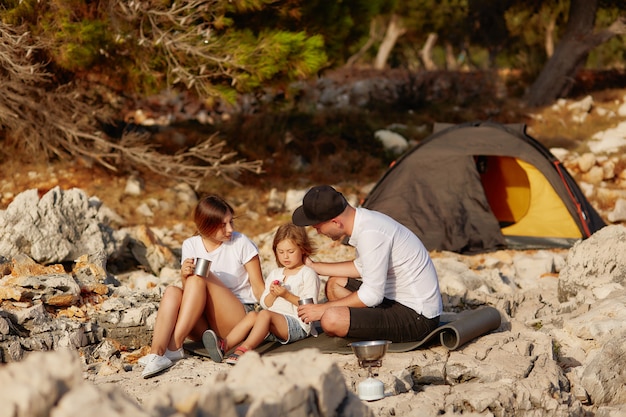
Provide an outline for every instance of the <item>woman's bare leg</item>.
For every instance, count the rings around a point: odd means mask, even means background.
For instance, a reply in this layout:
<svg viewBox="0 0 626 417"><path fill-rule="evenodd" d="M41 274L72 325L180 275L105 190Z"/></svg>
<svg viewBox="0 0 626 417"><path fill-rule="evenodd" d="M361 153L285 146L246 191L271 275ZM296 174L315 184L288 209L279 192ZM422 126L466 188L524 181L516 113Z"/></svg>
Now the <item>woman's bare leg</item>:
<svg viewBox="0 0 626 417"><path fill-rule="evenodd" d="M180 305L178 316L172 337L172 346L168 347L171 350L179 349L185 340L196 327L202 316L207 302L206 284L203 278L194 275L187 278Z"/></svg>
<svg viewBox="0 0 626 417"><path fill-rule="evenodd" d="M187 278L184 291L178 287L172 286L167 288L160 303L154 330L151 352L162 356L166 348L173 351L180 348L187 337L196 340L201 340L202 334L209 327L215 330L220 337L227 334L245 317L245 309L239 300L213 273L207 279L196 276L191 276Z"/></svg>
<svg viewBox="0 0 626 417"><path fill-rule="evenodd" d="M174 351L174 346L169 345L172 339L172 335L176 326L183 293L182 289L174 286L169 286L166 289L159 305L153 333L153 337L150 352L162 356L167 348Z"/></svg>
<svg viewBox="0 0 626 417"><path fill-rule="evenodd" d="M247 315L243 305L235 295L212 273L204 280L206 286L205 293L207 297L205 309L205 315L208 321L209 327L216 332L219 337L223 338Z"/></svg>

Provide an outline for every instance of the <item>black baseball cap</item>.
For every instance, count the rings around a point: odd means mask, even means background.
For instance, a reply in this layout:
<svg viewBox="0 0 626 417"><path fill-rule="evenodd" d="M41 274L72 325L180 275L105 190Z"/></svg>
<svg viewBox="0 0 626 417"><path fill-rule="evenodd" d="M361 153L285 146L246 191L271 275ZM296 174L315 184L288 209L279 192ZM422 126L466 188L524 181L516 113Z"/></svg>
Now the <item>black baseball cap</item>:
<svg viewBox="0 0 626 417"><path fill-rule="evenodd" d="M322 185L311 188L305 195L303 199L303 204L294 211L292 217L292 222L299 226L307 226L314 225L325 222L332 219L342 213L349 203L342 194L329 185Z"/></svg>

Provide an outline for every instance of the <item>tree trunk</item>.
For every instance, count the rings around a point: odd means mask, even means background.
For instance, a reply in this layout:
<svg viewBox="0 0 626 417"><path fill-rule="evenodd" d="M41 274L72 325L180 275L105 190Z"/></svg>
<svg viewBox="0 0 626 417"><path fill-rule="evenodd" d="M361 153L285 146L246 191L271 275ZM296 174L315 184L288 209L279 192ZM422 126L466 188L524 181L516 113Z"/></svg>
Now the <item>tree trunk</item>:
<svg viewBox="0 0 626 417"><path fill-rule="evenodd" d="M400 17L395 14L392 14L383 40L379 48L377 55L375 59L374 68L378 70L384 69L389 56L399 37L405 34L406 30L402 25Z"/></svg>
<svg viewBox="0 0 626 417"><path fill-rule="evenodd" d="M432 58L432 51L436 42L438 38L437 34L433 33L429 33L426 41L423 47L420 52L420 57L423 63L426 70L431 71L436 70L437 68Z"/></svg>
<svg viewBox="0 0 626 417"><path fill-rule="evenodd" d="M449 42L445 42L445 49L446 65L446 69L450 71L454 71L458 70L459 66L459 63L455 54L452 44Z"/></svg>
<svg viewBox="0 0 626 417"><path fill-rule="evenodd" d="M381 36L379 34L377 28L376 19L374 18L370 23L370 28L368 40L366 42L358 51L347 60L345 66L350 67L354 65L356 61L360 59L373 45Z"/></svg>
<svg viewBox="0 0 626 417"><path fill-rule="evenodd" d="M531 87L526 100L527 104L532 107L546 105L565 95L574 83L574 78L578 69L585 63L589 53L592 49L615 36L626 32L626 26L623 18L615 22L608 28L593 33L594 22L599 0L571 0L570 11L566 28L563 38L558 44L554 52Z"/></svg>
<svg viewBox="0 0 626 417"><path fill-rule="evenodd" d="M553 56L554 52L554 34L556 26L556 16L551 16L546 29L545 47L546 55L549 59Z"/></svg>

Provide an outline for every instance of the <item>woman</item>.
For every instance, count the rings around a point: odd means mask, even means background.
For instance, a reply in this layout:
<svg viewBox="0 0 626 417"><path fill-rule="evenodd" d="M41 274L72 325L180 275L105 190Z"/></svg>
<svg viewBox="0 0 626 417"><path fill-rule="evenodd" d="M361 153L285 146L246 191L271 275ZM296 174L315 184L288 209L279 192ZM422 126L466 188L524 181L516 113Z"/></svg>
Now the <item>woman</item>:
<svg viewBox="0 0 626 417"><path fill-rule="evenodd" d="M246 313L253 310L264 289L264 284L257 247L249 238L233 229L233 220L234 210L226 201L216 196L209 196L202 199L197 205L194 211L194 222L199 233L183 241L181 275L182 287L170 286L166 289L159 306L150 354L140 359L140 364L146 365L141 376L149 378L171 367L175 361L184 357L183 343L187 337L196 341L202 340L203 332L210 328L218 335L223 337L229 333L235 325L245 317ZM211 261L210 272L206 278L194 274L194 266L196 258L203 258Z"/></svg>

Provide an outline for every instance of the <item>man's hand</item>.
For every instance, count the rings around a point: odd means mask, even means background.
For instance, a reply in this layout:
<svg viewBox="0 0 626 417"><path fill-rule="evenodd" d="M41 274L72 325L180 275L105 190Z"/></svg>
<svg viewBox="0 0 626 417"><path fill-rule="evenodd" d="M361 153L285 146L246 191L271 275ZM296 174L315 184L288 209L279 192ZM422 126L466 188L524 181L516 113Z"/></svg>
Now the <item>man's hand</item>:
<svg viewBox="0 0 626 417"><path fill-rule="evenodd" d="M298 317L305 323L311 323L309 322L320 320L326 308L325 304L308 304L304 305L298 305Z"/></svg>

